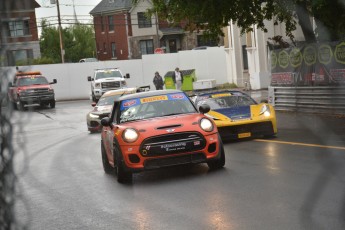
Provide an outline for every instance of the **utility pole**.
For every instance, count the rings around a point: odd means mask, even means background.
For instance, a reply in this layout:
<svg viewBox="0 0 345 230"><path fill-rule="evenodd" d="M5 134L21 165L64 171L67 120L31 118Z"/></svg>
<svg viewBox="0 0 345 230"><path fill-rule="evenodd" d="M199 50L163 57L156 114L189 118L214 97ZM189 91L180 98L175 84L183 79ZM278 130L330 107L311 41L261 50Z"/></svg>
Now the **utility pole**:
<svg viewBox="0 0 345 230"><path fill-rule="evenodd" d="M57 9L58 17L58 27L59 35L60 43L61 59L62 63L64 63L64 52L65 54L64 49L62 35L61 19L60 16L59 1L60 0L56 0Z"/></svg>

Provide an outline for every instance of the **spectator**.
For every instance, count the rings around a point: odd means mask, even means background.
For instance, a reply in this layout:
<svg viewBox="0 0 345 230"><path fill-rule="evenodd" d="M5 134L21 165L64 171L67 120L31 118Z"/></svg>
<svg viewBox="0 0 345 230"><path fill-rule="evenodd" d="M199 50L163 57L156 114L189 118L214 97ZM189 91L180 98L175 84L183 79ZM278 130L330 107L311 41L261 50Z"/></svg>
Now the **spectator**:
<svg viewBox="0 0 345 230"><path fill-rule="evenodd" d="M183 81L183 76L178 67L176 67L174 72L173 77L172 76L174 82L176 86L176 89L181 90L181 88Z"/></svg>
<svg viewBox="0 0 345 230"><path fill-rule="evenodd" d="M159 71L158 73L156 70L155 75L153 79L153 82L156 88L156 90L162 90L163 88L163 84L164 86L163 78L160 76Z"/></svg>

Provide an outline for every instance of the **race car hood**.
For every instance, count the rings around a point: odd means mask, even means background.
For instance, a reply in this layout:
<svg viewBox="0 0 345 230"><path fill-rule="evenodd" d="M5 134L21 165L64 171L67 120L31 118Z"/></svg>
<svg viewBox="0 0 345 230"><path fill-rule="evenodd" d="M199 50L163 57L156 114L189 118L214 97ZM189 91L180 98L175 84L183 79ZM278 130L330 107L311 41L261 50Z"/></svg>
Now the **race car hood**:
<svg viewBox="0 0 345 230"><path fill-rule="evenodd" d="M224 120L228 119L235 120L247 119L251 118L251 107L249 106L239 106L241 107L236 107L217 109L213 110L208 113L208 114L217 119Z"/></svg>
<svg viewBox="0 0 345 230"><path fill-rule="evenodd" d="M124 124L125 127L122 127L122 129L129 128L133 128L137 130L142 134L146 136L160 135L165 134L172 132L183 132L193 130L197 131L201 133L208 134L200 128L199 123L200 119L204 118L205 116L201 114L197 114L183 114L168 116L161 117L157 117L152 119L142 120L138 122L129 122ZM213 132L217 132L216 126Z"/></svg>

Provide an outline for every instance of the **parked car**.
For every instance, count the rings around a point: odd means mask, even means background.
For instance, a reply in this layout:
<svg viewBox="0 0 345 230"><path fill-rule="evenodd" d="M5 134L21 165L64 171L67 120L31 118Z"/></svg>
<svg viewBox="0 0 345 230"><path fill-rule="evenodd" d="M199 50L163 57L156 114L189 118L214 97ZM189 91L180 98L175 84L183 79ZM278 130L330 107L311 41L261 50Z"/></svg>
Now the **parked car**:
<svg viewBox="0 0 345 230"><path fill-rule="evenodd" d="M237 139L255 137L271 137L277 134L277 125L275 111L272 105L265 103L258 103L252 98L244 92L235 90L224 90L218 91L213 91L202 92L191 96L192 100L195 102L196 106L200 106L204 104L208 104L212 110L206 114L208 117L213 119L218 128L220 134L223 140Z"/></svg>
<svg viewBox="0 0 345 230"><path fill-rule="evenodd" d="M120 69L116 68L105 68L101 69L96 69L94 72L94 77L88 76L87 80L91 82L91 97L92 101L97 102L100 97L106 92L110 90L118 89L122 88L127 87L127 84L126 79L131 77L130 76L129 74L123 75Z"/></svg>
<svg viewBox="0 0 345 230"><path fill-rule="evenodd" d="M110 114L112 106L113 106L115 99L123 95L135 93L138 91L138 88L124 88L120 89L108 91L102 95L97 104L94 101L91 105L95 108L87 114L86 118L88 131L92 132L90 133L101 131L102 127L101 122L102 117L106 117Z"/></svg>
<svg viewBox="0 0 345 230"><path fill-rule="evenodd" d="M96 58L84 58L79 60L80 63L87 62L98 62L98 59Z"/></svg>
<svg viewBox="0 0 345 230"><path fill-rule="evenodd" d="M16 73L13 82L9 83L8 97L14 108L19 110L23 110L29 106L45 106L50 105L51 108L55 108L55 94L51 84L56 84L57 80L53 78L53 82L49 82L39 71L25 72L20 71Z"/></svg>
<svg viewBox="0 0 345 230"><path fill-rule="evenodd" d="M160 90L156 91L144 92L122 96L115 100L111 115L102 119L101 123L103 127L101 135L101 148L103 167L106 173L116 172L118 182L122 183L127 182L132 180L132 174L141 171L183 164L200 163L207 163L211 169L217 169L223 167L225 163L225 156L222 142L219 136L217 128L212 120L203 114L209 112L209 107L205 103L199 107L199 111L184 92L177 90Z"/></svg>

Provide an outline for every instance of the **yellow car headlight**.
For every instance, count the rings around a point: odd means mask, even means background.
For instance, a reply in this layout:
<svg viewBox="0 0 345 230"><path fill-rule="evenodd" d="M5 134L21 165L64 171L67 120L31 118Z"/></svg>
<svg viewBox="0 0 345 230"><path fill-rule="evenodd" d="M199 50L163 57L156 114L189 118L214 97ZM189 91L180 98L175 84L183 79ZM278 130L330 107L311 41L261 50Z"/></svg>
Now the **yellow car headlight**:
<svg viewBox="0 0 345 230"><path fill-rule="evenodd" d="M269 106L266 104L265 104L261 107L259 115L264 115L265 117L269 117L271 114Z"/></svg>

